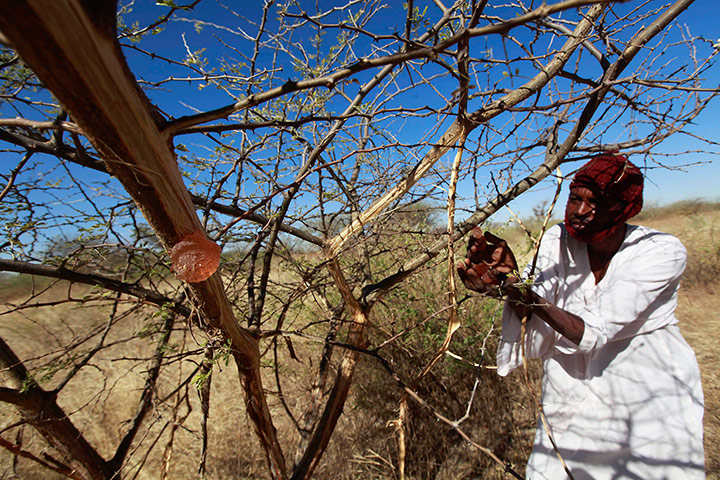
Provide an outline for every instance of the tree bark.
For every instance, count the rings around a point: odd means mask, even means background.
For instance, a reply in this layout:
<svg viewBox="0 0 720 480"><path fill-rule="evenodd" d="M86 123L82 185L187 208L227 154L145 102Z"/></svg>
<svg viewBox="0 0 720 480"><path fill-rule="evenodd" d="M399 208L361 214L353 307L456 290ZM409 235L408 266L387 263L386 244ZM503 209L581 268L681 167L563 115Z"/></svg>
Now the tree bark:
<svg viewBox="0 0 720 480"><path fill-rule="evenodd" d="M0 368L2 372L3 383L9 387L0 387L0 401L14 405L22 419L36 429L55 449L63 460L66 469L62 472L70 478L92 480L106 480L112 478L113 473L108 464L90 444L72 422L70 418L57 403L55 394L44 390L30 377L24 365L6 343L0 338Z"/></svg>
<svg viewBox="0 0 720 480"><path fill-rule="evenodd" d="M351 322L348 334L347 344L354 347L345 351L337 373L336 379L320 418L309 440L308 445L302 457L298 462L292 474L291 480L307 480L311 477L328 445L342 411L349 392L356 364L361 351L367 347L368 311L357 301L345 279L336 257L330 259L329 268L351 316Z"/></svg>

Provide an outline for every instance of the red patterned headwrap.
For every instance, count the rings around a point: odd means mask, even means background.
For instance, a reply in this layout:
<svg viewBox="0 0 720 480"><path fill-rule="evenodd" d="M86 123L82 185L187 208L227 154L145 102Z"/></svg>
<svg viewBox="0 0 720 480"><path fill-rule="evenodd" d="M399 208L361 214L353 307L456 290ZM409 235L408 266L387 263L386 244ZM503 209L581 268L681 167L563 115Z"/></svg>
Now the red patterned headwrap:
<svg viewBox="0 0 720 480"><path fill-rule="evenodd" d="M625 157L621 155L604 154L595 157L579 169L571 183L570 188L583 187L592 191L598 201L606 206L617 204L623 206L612 219L612 225L603 230L591 232L579 232L570 226L566 214L565 225L568 233L577 240L590 243L604 239L619 229L626 221L640 212L643 204L643 176L640 170Z"/></svg>

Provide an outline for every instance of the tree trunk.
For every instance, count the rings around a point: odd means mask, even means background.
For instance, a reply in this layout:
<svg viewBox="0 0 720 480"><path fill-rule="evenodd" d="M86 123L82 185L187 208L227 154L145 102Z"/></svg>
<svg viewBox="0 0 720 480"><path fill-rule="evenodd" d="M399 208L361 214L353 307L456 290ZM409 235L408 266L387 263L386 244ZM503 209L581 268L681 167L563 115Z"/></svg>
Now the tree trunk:
<svg viewBox="0 0 720 480"><path fill-rule="evenodd" d="M120 181L138 206L167 250L187 235L203 229L181 175L168 136L161 133L162 120L138 86L125 61L116 40L115 29L116 2L85 0L39 0L31 1L12 0L3 3L3 13L0 17L0 29L26 63L58 99L103 158L108 168ZM247 410L263 446L273 478L285 478L285 464L264 394L260 374L259 339L237 324L218 273L205 281L188 285L192 298L209 329L220 329L225 337L231 340L233 353L241 377Z"/></svg>

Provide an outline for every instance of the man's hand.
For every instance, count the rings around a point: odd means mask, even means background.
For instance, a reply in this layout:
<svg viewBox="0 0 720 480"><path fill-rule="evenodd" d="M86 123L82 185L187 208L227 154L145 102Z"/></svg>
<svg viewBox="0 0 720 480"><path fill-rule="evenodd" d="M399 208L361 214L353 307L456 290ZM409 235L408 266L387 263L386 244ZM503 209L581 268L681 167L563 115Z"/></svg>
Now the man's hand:
<svg viewBox="0 0 720 480"><path fill-rule="evenodd" d="M512 251L505 241L488 232L483 233L481 228L477 227L472 230L465 259L457 264L456 268L459 276L467 288L478 292L500 297L502 293L499 286L517 283L518 279L513 274L517 269L517 264Z"/></svg>

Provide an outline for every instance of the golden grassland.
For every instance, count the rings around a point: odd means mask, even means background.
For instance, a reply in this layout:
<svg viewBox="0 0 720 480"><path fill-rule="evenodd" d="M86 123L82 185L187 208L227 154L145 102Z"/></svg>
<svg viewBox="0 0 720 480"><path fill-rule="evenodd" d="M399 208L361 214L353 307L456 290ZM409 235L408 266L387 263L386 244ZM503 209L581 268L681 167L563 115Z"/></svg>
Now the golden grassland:
<svg viewBox="0 0 720 480"><path fill-rule="evenodd" d="M700 366L705 399L704 436L707 479L720 479L720 354L717 341L720 336L720 213L717 205L707 205L697 202L689 201L662 209L651 210L638 219L638 223L674 234L681 240L688 250L688 265L684 275L676 314L681 331L695 352Z"/></svg>
<svg viewBox="0 0 720 480"><path fill-rule="evenodd" d="M697 202L686 202L662 208L648 208L635 222L675 234L687 246L689 257L677 312L681 330L695 351L701 367L706 404L705 431L707 479L720 479L720 352L715 344L720 332L720 205ZM488 447L523 474L535 427L533 396L520 373L501 379L491 370L475 370L460 362L443 361L417 389L423 398L453 419L463 417L475 378L480 382L469 418L461 427L478 443ZM363 479L388 480L397 478L396 434L389 422L396 418L401 393L394 381L370 358L361 359L351 395L315 479L340 480ZM142 364L132 360L149 356L155 347L151 338L142 335L152 318L129 315L116 325L117 344L94 359L92 367L69 384L62 405L104 457L109 455L132 412L144 382ZM243 408L235 366L218 362L219 369L213 377L209 431L207 479L267 479L263 457ZM510 479L487 457L467 444L425 409L411 403L411 424L408 439L408 479ZM170 432L168 418L175 426L168 479L198 479L200 405L197 393L191 388L187 397L171 396L166 406L157 406L142 434L162 446L144 462L130 465L125 478L158 479ZM0 315L0 333L31 365L40 350L57 351L70 336L102 326L108 315L108 306L78 302ZM498 302L473 299L462 304L460 311L462 323L450 350L474 361L480 361L480 342L485 338L490 319L498 319ZM405 378L411 378L441 343L445 325L441 319L412 334L393 347L394 368ZM414 277L408 288L389 293L386 302L404 302L405 321L410 323L438 309L437 275L429 270ZM284 362L283 393L291 409L301 410L315 366L311 353L317 346L298 338L293 344L298 361ZM9 452L0 448L0 479L63 479L23 458L16 461ZM277 414L276 426L282 439L290 439L285 453L291 463L298 437L276 396L270 396L271 409ZM10 284L2 280L0 302L17 302L48 282L30 283L27 278ZM170 387L189 374L195 364L177 361L164 370L160 398L171 394ZM48 289L38 300L50 303L71 297L81 299L89 287L69 287L63 281ZM371 340L388 334L380 328L397 312L376 308L376 330L370 332ZM43 441L26 428L21 437L26 449L43 452ZM511 227L501 232L518 252L525 243L518 232ZM18 420L9 406L0 404L0 429ZM180 327L171 343L194 345L194 339ZM497 333L488 338L486 363L492 363ZM535 362L530 369L532 387L537 389L540 368ZM271 367L267 368L266 389L275 390Z"/></svg>

